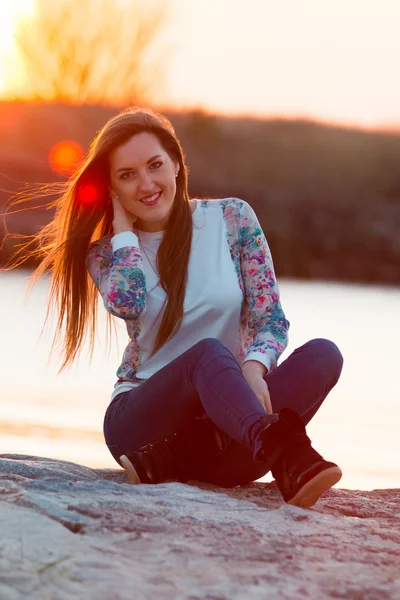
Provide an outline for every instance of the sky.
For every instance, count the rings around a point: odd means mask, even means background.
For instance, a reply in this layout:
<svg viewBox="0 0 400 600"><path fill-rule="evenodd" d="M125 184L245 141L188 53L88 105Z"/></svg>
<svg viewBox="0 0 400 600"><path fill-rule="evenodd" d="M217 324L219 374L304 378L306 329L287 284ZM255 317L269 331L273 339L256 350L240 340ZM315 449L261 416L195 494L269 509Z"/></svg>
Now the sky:
<svg viewBox="0 0 400 600"><path fill-rule="evenodd" d="M261 116L303 117L365 127L400 127L400 82L397 65L400 54L400 0L171 0L171 14L168 26L162 38L169 48L165 65L165 87L154 97L157 104L182 108L200 108L215 112ZM30 11L34 0L0 0L0 56L10 44L10 25L16 14ZM5 84L0 66L0 93Z"/></svg>

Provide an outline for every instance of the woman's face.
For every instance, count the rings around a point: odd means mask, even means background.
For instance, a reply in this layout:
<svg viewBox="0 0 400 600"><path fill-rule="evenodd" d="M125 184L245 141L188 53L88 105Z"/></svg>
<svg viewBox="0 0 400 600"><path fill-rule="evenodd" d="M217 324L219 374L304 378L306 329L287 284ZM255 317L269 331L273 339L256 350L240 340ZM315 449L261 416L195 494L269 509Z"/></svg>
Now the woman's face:
<svg viewBox="0 0 400 600"><path fill-rule="evenodd" d="M176 191L176 173L179 168L179 164L173 161L161 145L156 135L147 132L143 132L133 136L129 140L112 151L109 156L109 163L111 187L120 200L125 209L130 213L138 217L135 223L135 227L140 230L152 232L159 231L166 229L169 214L174 202ZM157 203L152 206L146 206L142 200L153 200L158 197Z"/></svg>

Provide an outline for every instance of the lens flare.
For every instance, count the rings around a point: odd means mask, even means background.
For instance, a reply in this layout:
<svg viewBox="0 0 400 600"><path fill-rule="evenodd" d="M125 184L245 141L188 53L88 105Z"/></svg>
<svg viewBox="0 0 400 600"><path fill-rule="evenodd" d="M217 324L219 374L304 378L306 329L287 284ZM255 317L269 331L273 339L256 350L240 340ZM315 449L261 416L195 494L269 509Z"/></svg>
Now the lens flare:
<svg viewBox="0 0 400 600"><path fill-rule="evenodd" d="M79 204L87 206L93 204L98 200L99 196L98 190L95 185L91 184L85 184L81 187L80 187L77 193L77 199Z"/></svg>
<svg viewBox="0 0 400 600"><path fill-rule="evenodd" d="M52 170L63 175L67 175L72 173L83 159L84 153L82 147L76 142L69 140L65 140L59 142L52 147L49 154L49 162Z"/></svg>

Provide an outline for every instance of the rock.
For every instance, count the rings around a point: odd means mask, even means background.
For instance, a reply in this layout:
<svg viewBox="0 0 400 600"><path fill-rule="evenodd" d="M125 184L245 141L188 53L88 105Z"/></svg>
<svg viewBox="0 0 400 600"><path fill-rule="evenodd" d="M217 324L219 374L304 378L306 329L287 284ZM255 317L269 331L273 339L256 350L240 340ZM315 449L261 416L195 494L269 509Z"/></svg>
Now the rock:
<svg viewBox="0 0 400 600"><path fill-rule="evenodd" d="M325 493L312 509L301 509L284 503L275 482L226 489L198 482L151 485L131 485L122 469L92 469L70 462L31 456L4 454L0 456L0 520L2 536L0 546L0 598L4 600L53 598L59 600L77 598L81 600L182 599L199 600L336 598L371 600L400 598L400 489L364 491L333 488Z"/></svg>

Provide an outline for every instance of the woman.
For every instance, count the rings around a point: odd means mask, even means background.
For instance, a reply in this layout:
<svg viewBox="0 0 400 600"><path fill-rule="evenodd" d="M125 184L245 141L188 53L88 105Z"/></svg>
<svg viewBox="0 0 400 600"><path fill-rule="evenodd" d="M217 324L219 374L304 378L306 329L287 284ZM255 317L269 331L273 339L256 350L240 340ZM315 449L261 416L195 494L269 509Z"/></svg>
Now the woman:
<svg viewBox="0 0 400 600"><path fill-rule="evenodd" d="M57 204L56 218L40 233L42 262L35 275L35 279L50 267L52 272L51 298L59 302L58 332L66 320L64 360L61 371L76 358L89 323L93 348L98 290L109 314L125 320L130 340L123 356L104 421L105 440L114 458L126 471L132 483L198 480L231 487L257 480L271 470L285 502L307 508L342 477L341 469L313 449L305 428L339 378L342 366L342 354L330 340L314 339L297 349L277 367L278 359L286 347L289 324L283 312L269 248L254 210L241 199L206 200L188 199L187 170L182 149L169 120L151 110L128 109L111 119L97 135L82 165L71 178Z"/></svg>

